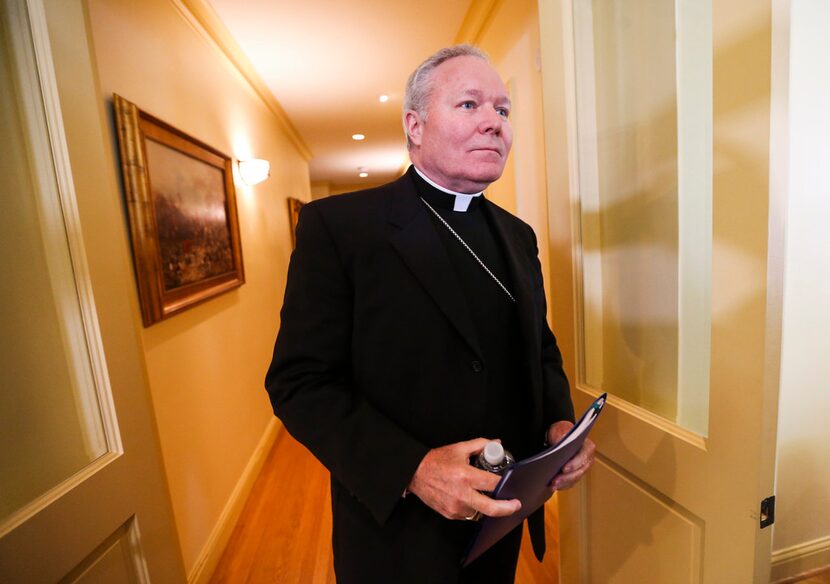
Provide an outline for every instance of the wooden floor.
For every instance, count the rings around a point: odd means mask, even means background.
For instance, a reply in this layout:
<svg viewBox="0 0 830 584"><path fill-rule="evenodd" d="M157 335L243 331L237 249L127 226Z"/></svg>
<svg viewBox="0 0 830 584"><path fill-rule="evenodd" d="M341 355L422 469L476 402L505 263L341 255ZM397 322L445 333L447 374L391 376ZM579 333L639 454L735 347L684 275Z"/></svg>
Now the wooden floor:
<svg viewBox="0 0 830 584"><path fill-rule="evenodd" d="M812 572L811 575L807 576L801 578L797 577L781 581L777 584L830 584L830 569L825 568L820 570Z"/></svg>
<svg viewBox="0 0 830 584"><path fill-rule="evenodd" d="M327 470L286 432L282 431L277 439L259 476L222 557L211 580L211 584L335 584L330 540L331 526L330 496ZM558 532L555 528L555 501L550 501L547 517L548 550L544 564L538 563L532 555L526 531L517 572L516 584L558 584Z"/></svg>
<svg viewBox="0 0 830 584"><path fill-rule="evenodd" d="M330 541L331 523L330 499L327 470L283 430L277 439L259 476L212 579L211 584L335 584ZM517 584L558 584L558 532L556 528L556 508L554 500L549 502L546 525L548 548L544 564L539 564L533 556L525 533L516 579ZM786 583L813 584L830 584L830 571L819 574L815 573L802 580L792 579Z"/></svg>

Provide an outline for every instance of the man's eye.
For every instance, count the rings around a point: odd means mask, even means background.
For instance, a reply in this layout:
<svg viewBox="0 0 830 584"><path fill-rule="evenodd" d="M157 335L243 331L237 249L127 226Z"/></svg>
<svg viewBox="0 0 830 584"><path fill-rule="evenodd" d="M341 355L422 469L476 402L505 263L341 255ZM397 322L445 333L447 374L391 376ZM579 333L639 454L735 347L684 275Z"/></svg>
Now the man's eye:
<svg viewBox="0 0 830 584"><path fill-rule="evenodd" d="M508 120L510 111L505 108L497 108L497 113L502 117Z"/></svg>
<svg viewBox="0 0 830 584"><path fill-rule="evenodd" d="M460 104L460 107L464 109L474 109L475 107L475 103L471 101L465 101Z"/></svg>

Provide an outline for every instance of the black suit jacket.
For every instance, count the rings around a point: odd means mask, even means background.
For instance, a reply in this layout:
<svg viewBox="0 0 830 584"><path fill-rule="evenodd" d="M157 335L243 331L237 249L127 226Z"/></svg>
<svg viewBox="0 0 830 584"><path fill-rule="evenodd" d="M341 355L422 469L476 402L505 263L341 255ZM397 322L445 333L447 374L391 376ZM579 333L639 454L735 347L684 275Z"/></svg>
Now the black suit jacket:
<svg viewBox="0 0 830 584"><path fill-rule="evenodd" d="M435 545L436 532L453 523L421 505L414 496L401 497L422 458L432 448L473 438L483 415L487 370L461 287L446 250L409 174L394 182L375 189L318 200L304 206L299 219L296 248L291 258L280 329L265 384L275 411L290 433L306 446L332 473L335 561L360 543L348 543L356 537L390 558L399 523L408 548ZM530 387L515 390L530 392L532 407L530 428L542 447L545 429L553 422L573 418L573 409L559 351L546 321L546 304L535 236L528 225L490 202L484 201L507 259L525 348L525 361ZM545 550L542 512L529 520L537 557Z"/></svg>

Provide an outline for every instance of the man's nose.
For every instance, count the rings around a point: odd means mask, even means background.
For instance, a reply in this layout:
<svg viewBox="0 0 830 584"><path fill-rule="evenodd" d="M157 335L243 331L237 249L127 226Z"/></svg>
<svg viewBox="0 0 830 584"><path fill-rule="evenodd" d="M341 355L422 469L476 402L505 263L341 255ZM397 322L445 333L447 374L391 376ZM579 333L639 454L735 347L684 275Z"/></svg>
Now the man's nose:
<svg viewBox="0 0 830 584"><path fill-rule="evenodd" d="M480 124L480 131L487 134L492 133L498 135L501 133L504 119L495 109L489 110L485 109L482 115L483 118Z"/></svg>

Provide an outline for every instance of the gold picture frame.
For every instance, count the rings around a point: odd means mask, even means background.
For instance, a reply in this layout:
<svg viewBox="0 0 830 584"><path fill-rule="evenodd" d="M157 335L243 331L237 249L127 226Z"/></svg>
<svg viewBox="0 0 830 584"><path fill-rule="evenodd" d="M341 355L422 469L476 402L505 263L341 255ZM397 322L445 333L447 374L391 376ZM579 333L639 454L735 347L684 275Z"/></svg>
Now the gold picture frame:
<svg viewBox="0 0 830 584"><path fill-rule="evenodd" d="M143 323L147 327L220 294L241 286L245 282L231 158L226 155L139 109L135 104L116 94L113 100L131 241Z"/></svg>
<svg viewBox="0 0 830 584"><path fill-rule="evenodd" d="M291 197L288 197L289 217L291 234L292 248L296 247L296 230L300 211L305 202L299 199Z"/></svg>

